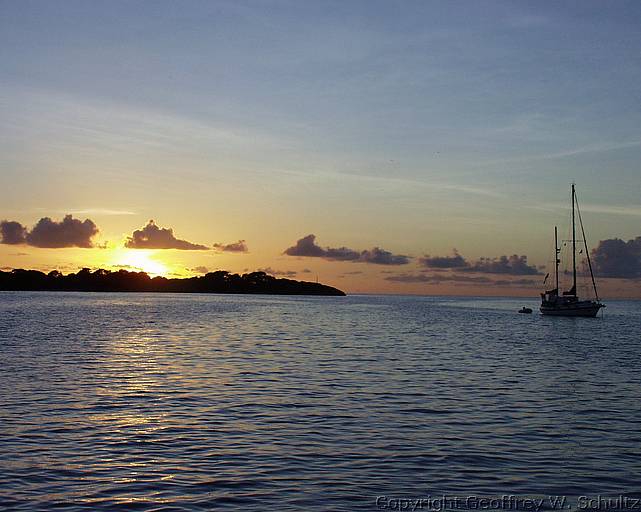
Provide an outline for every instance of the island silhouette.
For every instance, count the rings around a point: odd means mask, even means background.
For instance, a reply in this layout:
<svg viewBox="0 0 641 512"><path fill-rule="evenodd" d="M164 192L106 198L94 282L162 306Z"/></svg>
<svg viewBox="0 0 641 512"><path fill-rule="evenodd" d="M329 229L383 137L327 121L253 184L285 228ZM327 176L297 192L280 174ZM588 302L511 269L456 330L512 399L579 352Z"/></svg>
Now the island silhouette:
<svg viewBox="0 0 641 512"><path fill-rule="evenodd" d="M46 273L35 270L14 269L10 271L0 271L0 291L70 291L93 292L153 292L200 293L257 294L305 295L344 296L344 292L336 288L318 283L279 278L274 277L262 271L253 272L240 275L221 270L190 278L182 278L150 277L146 272L136 272L124 270L112 271L101 269L91 271L87 267L78 272L65 275L56 270Z"/></svg>

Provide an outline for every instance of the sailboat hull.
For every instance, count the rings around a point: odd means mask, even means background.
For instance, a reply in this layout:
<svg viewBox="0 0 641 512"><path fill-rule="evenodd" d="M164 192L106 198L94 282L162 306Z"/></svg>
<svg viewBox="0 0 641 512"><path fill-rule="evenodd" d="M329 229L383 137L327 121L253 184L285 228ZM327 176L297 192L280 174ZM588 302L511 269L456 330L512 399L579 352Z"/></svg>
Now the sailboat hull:
<svg viewBox="0 0 641 512"><path fill-rule="evenodd" d="M581 301L575 303L560 305L541 305L540 310L542 315L553 316L580 317L595 317L603 305L599 303L591 301Z"/></svg>

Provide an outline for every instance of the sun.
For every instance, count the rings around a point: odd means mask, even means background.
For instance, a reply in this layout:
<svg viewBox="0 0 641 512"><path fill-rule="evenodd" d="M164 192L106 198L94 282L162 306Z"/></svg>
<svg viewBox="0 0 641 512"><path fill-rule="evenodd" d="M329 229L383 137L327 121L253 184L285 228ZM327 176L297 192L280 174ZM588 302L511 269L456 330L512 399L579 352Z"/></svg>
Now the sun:
<svg viewBox="0 0 641 512"><path fill-rule="evenodd" d="M142 271L151 276L162 276L168 273L167 267L162 263L153 258L154 250L134 249L124 249L115 256L113 266L118 266L127 270Z"/></svg>

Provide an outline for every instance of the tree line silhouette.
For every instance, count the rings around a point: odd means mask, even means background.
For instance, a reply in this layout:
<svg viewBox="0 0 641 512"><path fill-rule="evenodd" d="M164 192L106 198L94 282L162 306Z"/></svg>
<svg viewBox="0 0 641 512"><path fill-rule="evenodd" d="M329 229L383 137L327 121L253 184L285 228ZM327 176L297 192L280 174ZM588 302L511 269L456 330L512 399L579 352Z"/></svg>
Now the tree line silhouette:
<svg viewBox="0 0 641 512"><path fill-rule="evenodd" d="M309 295L343 296L345 293L333 287L317 283L277 278L260 271L240 275L224 271L210 272L203 276L184 278L151 277L144 272L135 272L123 270L113 271L102 269L92 271L85 267L78 272L65 275L56 270L46 273L35 270L16 269L6 272L0 270L0 290L27 291L73 291L96 292L154 292L264 294Z"/></svg>

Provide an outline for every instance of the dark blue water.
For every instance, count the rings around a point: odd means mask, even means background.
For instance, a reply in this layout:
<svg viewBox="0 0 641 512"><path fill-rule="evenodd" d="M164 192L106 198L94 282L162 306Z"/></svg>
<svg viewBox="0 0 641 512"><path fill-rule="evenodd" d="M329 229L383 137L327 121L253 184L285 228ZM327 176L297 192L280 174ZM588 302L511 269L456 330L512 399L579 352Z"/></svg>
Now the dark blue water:
<svg viewBox="0 0 641 512"><path fill-rule="evenodd" d="M0 293L0 510L377 510L377 496L404 497L491 495L548 496L641 494L641 302L610 301L602 319L554 318L515 314L519 307L537 303L522 300L355 296L332 298L197 295Z"/></svg>

